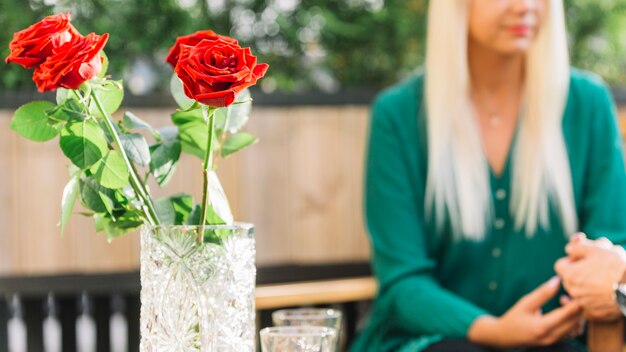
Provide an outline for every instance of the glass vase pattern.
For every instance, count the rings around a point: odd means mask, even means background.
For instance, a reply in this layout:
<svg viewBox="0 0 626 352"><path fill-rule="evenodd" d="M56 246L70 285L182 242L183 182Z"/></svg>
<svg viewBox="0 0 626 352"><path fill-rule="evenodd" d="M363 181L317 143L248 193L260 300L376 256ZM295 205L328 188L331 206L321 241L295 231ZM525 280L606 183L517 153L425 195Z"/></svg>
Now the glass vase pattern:
<svg viewBox="0 0 626 352"><path fill-rule="evenodd" d="M205 226L203 243L196 240L196 235L200 230L199 226L144 226L141 231L141 352L197 351L210 352L254 352L255 324L254 290L256 277L254 232L251 224L237 223L231 226L227 225Z"/></svg>

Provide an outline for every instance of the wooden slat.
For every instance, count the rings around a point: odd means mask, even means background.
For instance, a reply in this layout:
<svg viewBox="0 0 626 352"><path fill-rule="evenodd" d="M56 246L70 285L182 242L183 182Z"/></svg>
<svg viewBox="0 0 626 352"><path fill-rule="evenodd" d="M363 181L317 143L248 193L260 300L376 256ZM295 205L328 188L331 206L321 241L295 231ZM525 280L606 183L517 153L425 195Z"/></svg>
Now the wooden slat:
<svg viewBox="0 0 626 352"><path fill-rule="evenodd" d="M372 299L376 293L376 285L375 280L371 277L358 278L335 280L317 281L272 285L258 286L256 289L256 309L260 310L294 306L338 303L367 300Z"/></svg>

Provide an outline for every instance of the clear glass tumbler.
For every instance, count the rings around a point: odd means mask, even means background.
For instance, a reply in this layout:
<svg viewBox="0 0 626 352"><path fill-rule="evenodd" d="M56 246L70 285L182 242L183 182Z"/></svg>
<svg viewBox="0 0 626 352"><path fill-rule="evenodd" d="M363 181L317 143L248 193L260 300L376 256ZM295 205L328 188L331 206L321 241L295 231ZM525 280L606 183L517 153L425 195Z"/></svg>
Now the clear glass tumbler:
<svg viewBox="0 0 626 352"><path fill-rule="evenodd" d="M336 347L337 333L335 329L326 327L312 326L281 326L277 327L270 327L260 330L261 352L336 352Z"/></svg>
<svg viewBox="0 0 626 352"><path fill-rule="evenodd" d="M328 308L297 308L295 309L285 309L274 311L272 314L272 319L274 326L319 326L333 328L337 331L337 351L341 351L341 340L342 317L342 313L340 310Z"/></svg>

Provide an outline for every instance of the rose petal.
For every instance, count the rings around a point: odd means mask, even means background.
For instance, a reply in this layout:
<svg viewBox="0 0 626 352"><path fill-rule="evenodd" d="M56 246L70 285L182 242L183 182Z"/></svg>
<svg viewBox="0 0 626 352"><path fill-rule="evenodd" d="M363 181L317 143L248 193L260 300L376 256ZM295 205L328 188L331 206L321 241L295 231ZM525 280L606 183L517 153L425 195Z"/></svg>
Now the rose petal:
<svg viewBox="0 0 626 352"><path fill-rule="evenodd" d="M195 99L199 102L203 104L215 107L225 107L230 105L234 102L236 94L233 90L225 90L225 91L196 95Z"/></svg>
<svg viewBox="0 0 626 352"><path fill-rule="evenodd" d="M96 76L102 70L102 60L100 53L108 39L108 33L101 36L92 33L84 37L80 37L53 50L53 54L46 59L46 61L36 68L32 78L40 91L54 90L61 87L71 89L77 89L80 85Z"/></svg>

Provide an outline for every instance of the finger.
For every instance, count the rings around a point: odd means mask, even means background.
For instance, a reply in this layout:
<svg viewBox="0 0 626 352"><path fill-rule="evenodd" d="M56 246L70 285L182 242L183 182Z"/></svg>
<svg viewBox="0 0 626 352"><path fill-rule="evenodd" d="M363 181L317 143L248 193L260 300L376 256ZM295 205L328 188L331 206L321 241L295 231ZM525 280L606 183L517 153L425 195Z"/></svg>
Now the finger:
<svg viewBox="0 0 626 352"><path fill-rule="evenodd" d="M556 327L566 322L572 318L581 314L582 310L581 306L576 301L572 301L567 304L559 308L554 309L548 313L543 315L543 320L548 330L551 330Z"/></svg>
<svg viewBox="0 0 626 352"><path fill-rule="evenodd" d="M586 237L585 233L581 232L579 232L571 236L569 241L570 243L574 243L579 241L583 239L586 239Z"/></svg>
<svg viewBox="0 0 626 352"><path fill-rule="evenodd" d="M571 266L573 262L572 261L569 257L564 257L557 260L554 265L554 269L558 276L562 278L567 275Z"/></svg>
<svg viewBox="0 0 626 352"><path fill-rule="evenodd" d="M587 256L593 247L593 242L589 240L585 239L581 239L573 243L569 243L565 246L565 250L571 260L574 261L578 260Z"/></svg>
<svg viewBox="0 0 626 352"><path fill-rule="evenodd" d="M608 238L604 237L600 237L602 238L598 238L595 242L603 248L608 249L612 248L613 246L613 244Z"/></svg>
<svg viewBox="0 0 626 352"><path fill-rule="evenodd" d="M554 277L549 280L537 288L526 295L520 300L520 303L526 310L534 312L538 310L549 300L554 296L555 296L558 291L560 283L560 279L558 277Z"/></svg>
<svg viewBox="0 0 626 352"><path fill-rule="evenodd" d="M549 332L542 340L545 344L552 344L559 341L570 337L574 337L578 335L578 331L580 324L580 318L575 317L556 327Z"/></svg>
<svg viewBox="0 0 626 352"><path fill-rule="evenodd" d="M573 333L577 333L580 327L582 318L582 314L579 308L576 310L571 310L567 311L567 315L563 315L563 319L558 324L548 325L552 327L548 329L548 333L545 337L546 342L553 343L562 339ZM570 306L576 306L573 302ZM548 318L546 314L544 317Z"/></svg>
<svg viewBox="0 0 626 352"><path fill-rule="evenodd" d="M565 295L561 295L559 299L561 305L564 306L571 302L572 300L569 296Z"/></svg>

